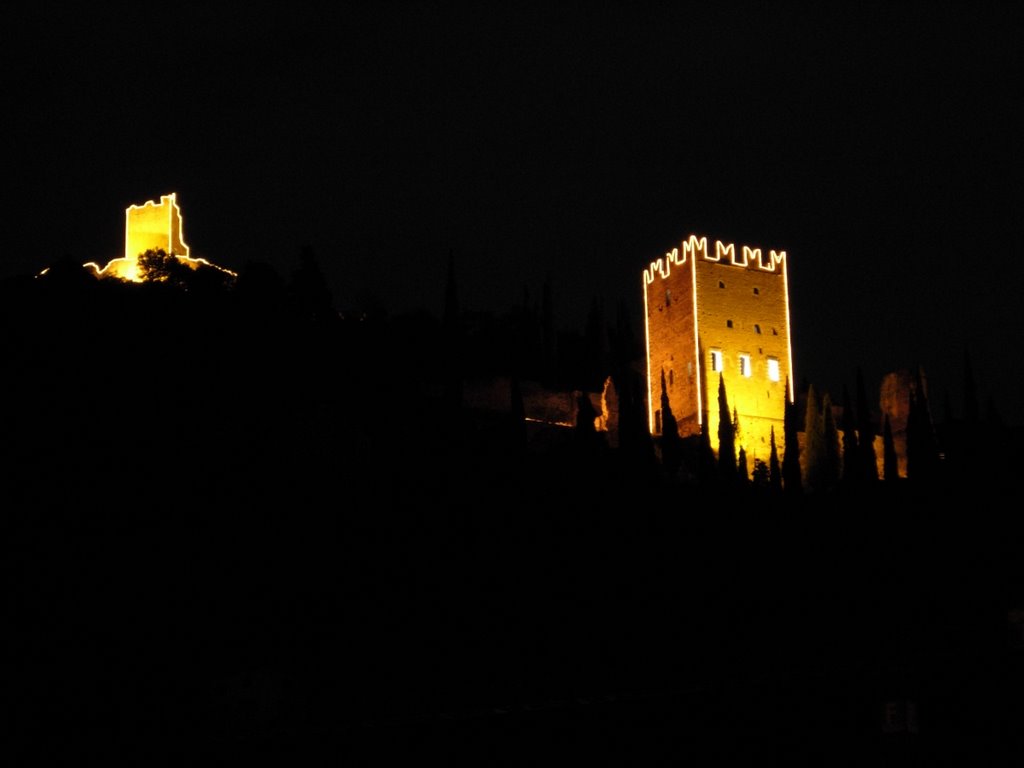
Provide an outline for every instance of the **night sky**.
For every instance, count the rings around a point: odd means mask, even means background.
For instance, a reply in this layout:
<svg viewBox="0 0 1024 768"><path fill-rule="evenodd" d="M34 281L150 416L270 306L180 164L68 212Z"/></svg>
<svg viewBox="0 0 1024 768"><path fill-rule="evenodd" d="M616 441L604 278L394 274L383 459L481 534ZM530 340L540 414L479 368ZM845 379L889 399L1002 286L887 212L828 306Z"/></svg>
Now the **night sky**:
<svg viewBox="0 0 1024 768"><path fill-rule="evenodd" d="M591 301L628 302L642 331L642 268L690 234L789 252L795 374L839 395L860 365L871 387L889 370L923 364L939 403L947 393L959 414L964 350L970 349L981 396L991 396L1005 419L1024 424L1024 405L1015 401L1023 371L1019 214L1022 202L1021 11L1009 4L928 3L762 4L521 3L463 5L375 2L350 4L204 5L193 11L171 4L88 5L2 12L4 275L35 272L65 253L87 262L121 255L125 206L177 192L192 253L236 270L253 257L289 271L303 245L313 246L342 310L381 304L390 311L441 310L448 255L453 253L464 308L504 312L551 281L562 326L581 330Z"/></svg>

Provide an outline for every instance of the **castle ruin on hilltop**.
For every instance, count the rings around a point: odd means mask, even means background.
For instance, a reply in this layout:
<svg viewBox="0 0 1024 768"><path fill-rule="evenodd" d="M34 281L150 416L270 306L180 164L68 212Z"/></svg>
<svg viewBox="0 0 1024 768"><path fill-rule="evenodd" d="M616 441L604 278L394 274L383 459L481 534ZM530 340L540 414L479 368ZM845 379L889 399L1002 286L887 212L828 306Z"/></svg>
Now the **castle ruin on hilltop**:
<svg viewBox="0 0 1024 768"><path fill-rule="evenodd" d="M113 277L132 282L143 282L145 278L139 267L138 257L147 251L161 251L177 257L178 261L194 270L201 266L212 267L234 277L235 273L201 258L191 258L189 246L184 242L182 231L182 215L174 193L160 196L159 201L148 201L139 205L129 205L125 211L125 243L124 256L113 259L102 267L92 261L84 266L91 268L98 277Z"/></svg>

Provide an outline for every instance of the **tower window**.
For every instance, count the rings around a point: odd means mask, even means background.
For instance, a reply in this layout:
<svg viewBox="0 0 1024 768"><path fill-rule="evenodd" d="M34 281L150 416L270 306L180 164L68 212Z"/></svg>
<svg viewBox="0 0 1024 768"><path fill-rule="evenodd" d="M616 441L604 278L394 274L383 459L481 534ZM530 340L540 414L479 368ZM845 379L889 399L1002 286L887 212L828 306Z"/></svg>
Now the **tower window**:
<svg viewBox="0 0 1024 768"><path fill-rule="evenodd" d="M774 328L772 328L772 335L778 335L777 332L778 331Z"/></svg>
<svg viewBox="0 0 1024 768"><path fill-rule="evenodd" d="M727 319L727 327L729 328L733 328L733 322L730 318L728 321Z"/></svg>
<svg viewBox="0 0 1024 768"><path fill-rule="evenodd" d="M755 287L753 289L753 294L755 295L759 295L759 288Z"/></svg>
<svg viewBox="0 0 1024 768"><path fill-rule="evenodd" d="M712 349L710 352L710 356L711 370L714 372L721 372L723 369L723 360L722 351L717 349Z"/></svg>
<svg viewBox="0 0 1024 768"><path fill-rule="evenodd" d="M723 281L719 281L718 286L720 289L724 289L725 288L725 284Z"/></svg>
<svg viewBox="0 0 1024 768"><path fill-rule="evenodd" d="M760 324L756 324L755 323L754 328L756 334L761 334L761 329L759 325Z"/></svg>
<svg viewBox="0 0 1024 768"><path fill-rule="evenodd" d="M669 374L669 388L673 387L674 383L674 374L673 370L670 369Z"/></svg>
<svg viewBox="0 0 1024 768"><path fill-rule="evenodd" d="M780 373L779 360L774 357L768 357L767 364L768 378L772 381L777 383L780 379Z"/></svg>
<svg viewBox="0 0 1024 768"><path fill-rule="evenodd" d="M665 293L665 305L670 307L671 303L671 290L666 288Z"/></svg>
<svg viewBox="0 0 1024 768"><path fill-rule="evenodd" d="M739 360L739 367L740 375L748 378L752 375L751 368L751 358L749 354L741 353L738 358Z"/></svg>

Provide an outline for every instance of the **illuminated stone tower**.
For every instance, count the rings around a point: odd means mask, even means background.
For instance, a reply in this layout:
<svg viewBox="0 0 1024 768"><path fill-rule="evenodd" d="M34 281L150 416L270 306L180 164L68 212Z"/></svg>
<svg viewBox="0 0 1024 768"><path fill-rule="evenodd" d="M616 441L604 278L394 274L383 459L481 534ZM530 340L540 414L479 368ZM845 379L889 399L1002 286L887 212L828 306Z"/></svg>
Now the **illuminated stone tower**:
<svg viewBox="0 0 1024 768"><path fill-rule="evenodd" d="M682 438L698 434L706 423L712 446L717 450L719 414L718 397L719 375L724 377L729 409L737 411L740 429L735 449L744 448L752 469L754 459L769 460L771 427L775 429L776 445L781 457L784 446L783 422L786 401L794 396L788 298L787 258L784 252L716 242L711 250L706 237L691 236L643 271L647 360L649 426L652 434L661 435L661 375L664 370L666 392Z"/></svg>
<svg viewBox="0 0 1024 768"><path fill-rule="evenodd" d="M148 201L141 205L131 205L126 208L125 235L125 258L131 259L148 250L161 250L180 257L189 257L189 248L182 239L182 220L181 213L176 201L176 194L160 195L160 202Z"/></svg>

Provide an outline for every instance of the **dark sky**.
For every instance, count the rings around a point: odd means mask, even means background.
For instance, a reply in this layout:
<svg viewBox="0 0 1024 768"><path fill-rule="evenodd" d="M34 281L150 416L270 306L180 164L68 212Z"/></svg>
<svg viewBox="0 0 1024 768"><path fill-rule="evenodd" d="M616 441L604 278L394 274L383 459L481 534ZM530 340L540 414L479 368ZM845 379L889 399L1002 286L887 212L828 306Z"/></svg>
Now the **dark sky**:
<svg viewBox="0 0 1024 768"><path fill-rule="evenodd" d="M50 7L1 12L2 18L4 275L35 271L67 252L85 262L120 255L124 207L177 191L192 252L234 269L255 256L288 271L305 243L318 254L342 309L377 300L393 312L420 307L440 312L448 253L454 253L465 307L503 312L551 279L563 327L581 329L591 300L628 301L640 323L642 268L689 234L789 252L795 372L838 396L860 365L872 387L884 371L923 364L936 401L948 394L959 412L964 348L970 347L980 388L1009 420L1024 424L1024 406L1015 401L1022 375L1022 269L1017 226L1022 203L1021 14L1013 4L901 3L794 4L780 3L482 3L469 7L440 3L275 4L271 8L210 2L192 10L172 3Z"/></svg>

